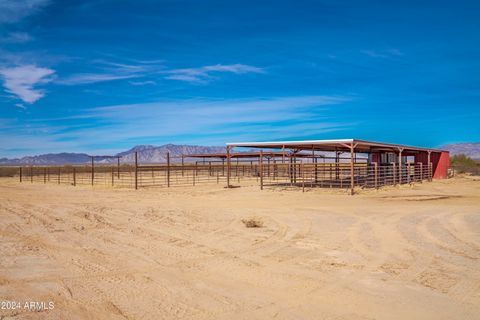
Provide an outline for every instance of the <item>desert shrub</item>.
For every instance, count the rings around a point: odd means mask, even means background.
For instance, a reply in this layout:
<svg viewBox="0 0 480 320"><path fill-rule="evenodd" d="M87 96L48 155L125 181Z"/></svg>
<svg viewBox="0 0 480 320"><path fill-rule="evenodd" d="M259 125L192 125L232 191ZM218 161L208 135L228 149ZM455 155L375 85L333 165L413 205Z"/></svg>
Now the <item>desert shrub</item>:
<svg viewBox="0 0 480 320"><path fill-rule="evenodd" d="M458 173L469 173L476 174L476 175L480 174L480 162L477 161L463 154L458 154L450 158L451 167L455 169Z"/></svg>
<svg viewBox="0 0 480 320"><path fill-rule="evenodd" d="M251 218L247 219L243 219L242 221L247 228L259 228L263 227L263 221L259 220L261 219L254 218Z"/></svg>

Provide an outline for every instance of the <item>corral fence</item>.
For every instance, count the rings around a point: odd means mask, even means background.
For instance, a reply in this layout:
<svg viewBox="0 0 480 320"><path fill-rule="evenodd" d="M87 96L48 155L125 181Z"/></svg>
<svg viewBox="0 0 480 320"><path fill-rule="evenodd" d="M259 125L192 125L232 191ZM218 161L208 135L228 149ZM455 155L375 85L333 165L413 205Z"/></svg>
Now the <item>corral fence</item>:
<svg viewBox="0 0 480 320"><path fill-rule="evenodd" d="M20 182L32 182L65 184L74 185L95 185L114 186L135 188L159 186L159 187L182 186L210 183L220 183L225 181L225 171L221 165L215 164L208 166L196 164L172 165L150 165L136 166L132 165L112 166L105 165L93 166L47 166L41 167L35 166L23 167L19 167L17 175Z"/></svg>
<svg viewBox="0 0 480 320"><path fill-rule="evenodd" d="M352 178L353 172L353 183L355 187L370 188L377 188L388 185L407 184L424 181L425 180L431 181L432 177L432 165L425 165L421 163L409 163L399 166L396 163L380 165L376 163L371 164L363 163L354 163L352 168L350 163L305 163L296 163L265 165L260 165L260 182L261 188L275 186L283 186L310 187L337 188L351 188Z"/></svg>
<svg viewBox="0 0 480 320"><path fill-rule="evenodd" d="M125 187L129 188L156 187L191 186L207 184L226 184L228 167L225 161L216 160L204 161L196 161L185 163L183 157L171 158L168 154L166 163L158 164L139 164L136 154L133 163L111 163L107 164L91 162L87 165L41 166L16 166L0 167L0 176L18 178L20 182L65 184L74 186L81 185L91 185ZM250 160L242 160L235 163L234 169L230 171L230 176L238 183L246 180L259 181L258 170L259 166L258 161Z"/></svg>
<svg viewBox="0 0 480 320"><path fill-rule="evenodd" d="M309 187L334 188L351 188L353 175L353 186L364 188L378 188L384 186L420 182L432 179L432 164L427 165L420 163L405 163L400 166L396 163L386 164L368 163L366 159L356 159L353 164L346 161L346 159L323 157L279 159L275 158L237 159L227 162L223 160L197 161L190 163L176 161L171 162L168 154L167 163L159 164L146 164L140 165L136 156L134 163L98 164L93 162L89 165L45 166L31 166L1 167L0 175L5 176L17 177L20 182L68 184L73 186L80 185L100 185L132 188L190 186L209 184L217 184L233 186L246 182L258 184L261 189L271 187L293 187L305 189Z"/></svg>

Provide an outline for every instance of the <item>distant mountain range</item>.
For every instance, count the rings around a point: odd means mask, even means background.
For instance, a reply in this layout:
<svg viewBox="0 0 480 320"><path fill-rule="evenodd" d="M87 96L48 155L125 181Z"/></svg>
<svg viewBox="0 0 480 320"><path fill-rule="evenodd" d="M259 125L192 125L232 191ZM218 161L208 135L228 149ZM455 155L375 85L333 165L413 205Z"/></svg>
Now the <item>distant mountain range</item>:
<svg viewBox="0 0 480 320"><path fill-rule="evenodd" d="M449 151L451 156L454 155L463 154L473 159L480 160L480 142L475 142L477 143L465 143L449 144L441 147L441 149L443 149Z"/></svg>
<svg viewBox="0 0 480 320"><path fill-rule="evenodd" d="M172 144L160 145L162 146L144 145L138 145L126 151L118 153L114 157L110 156L95 156L95 163L116 163L116 157L120 155L122 163L133 163L135 158L135 152L137 152L139 163L165 163L167 160L167 153L170 152L171 162L181 162L181 155L193 154L222 153L226 152L225 147L217 146L178 145ZM72 164L87 164L91 162L91 155L83 153L58 153L54 154L47 154L32 156L27 156L20 158L12 159L4 158L0 158L0 165L17 165L21 164L30 165L49 165Z"/></svg>

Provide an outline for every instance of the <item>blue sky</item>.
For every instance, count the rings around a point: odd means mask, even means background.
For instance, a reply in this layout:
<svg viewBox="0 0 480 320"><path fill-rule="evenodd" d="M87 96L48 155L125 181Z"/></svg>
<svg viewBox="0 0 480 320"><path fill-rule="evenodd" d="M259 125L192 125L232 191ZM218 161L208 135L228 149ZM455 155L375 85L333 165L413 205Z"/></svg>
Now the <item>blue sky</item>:
<svg viewBox="0 0 480 320"><path fill-rule="evenodd" d="M166 1L108 1L0 0L0 158L61 151L100 154L116 153L137 144L160 144L164 143L222 145L227 142L308 139L352 138L435 147L448 143L480 140L480 2L476 1L273 1Z"/></svg>

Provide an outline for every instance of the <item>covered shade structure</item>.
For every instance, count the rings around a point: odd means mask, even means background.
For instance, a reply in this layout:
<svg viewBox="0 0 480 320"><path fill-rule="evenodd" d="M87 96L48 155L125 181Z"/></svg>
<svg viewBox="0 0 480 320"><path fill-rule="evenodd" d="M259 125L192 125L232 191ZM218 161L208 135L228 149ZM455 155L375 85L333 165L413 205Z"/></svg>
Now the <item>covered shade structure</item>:
<svg viewBox="0 0 480 320"><path fill-rule="evenodd" d="M301 151L311 151L313 156L316 151L342 153L349 153L350 157L349 162L350 168L349 176L351 193L353 194L356 181L367 181L371 180L370 173L375 175L375 185L378 186L379 165L386 174L388 168L389 181L392 180L390 184L403 183L411 179L410 168L404 167L411 162L406 163L406 157L413 157L413 174L415 178L416 163L418 164L419 176L420 181L425 178L425 174L424 166L426 167L427 179L436 178L445 178L447 174L449 156L447 151L436 149L409 146L398 144L385 143L354 139L336 139L334 140L315 140L293 141L258 142L245 142L227 143L227 184L229 187L229 170L232 151L236 147L280 150L284 152L287 150L295 154ZM365 166L356 170L356 153L368 154L368 160ZM318 181L316 171L319 169L315 165L315 183ZM336 171L339 166L338 161L336 161ZM292 170L288 169L289 175ZM260 162L263 156L260 155ZM368 167L373 165L373 169ZM360 172L357 176L355 172ZM336 178L340 177L337 173Z"/></svg>
<svg viewBox="0 0 480 320"><path fill-rule="evenodd" d="M227 148L242 147L254 148L277 149L304 150L329 151L341 151L350 152L352 147L354 148L356 152L368 153L373 152L394 152L401 150L412 153L425 152L447 152L443 150L410 146L398 144L385 143L354 139L337 139L335 140L315 140L293 141L260 142L247 142L227 143Z"/></svg>

